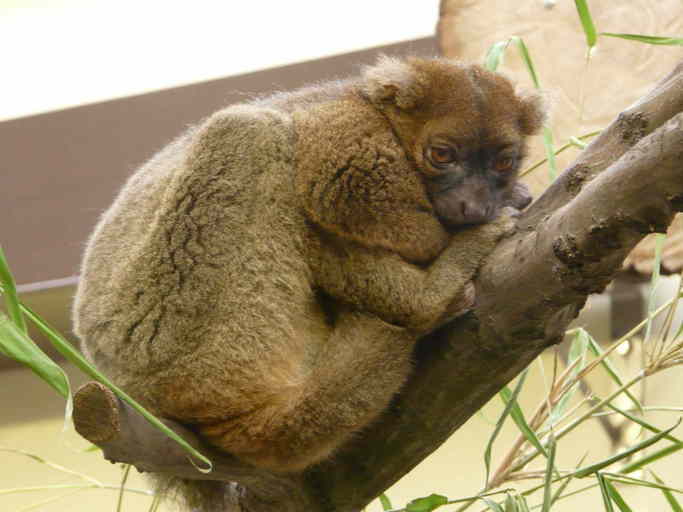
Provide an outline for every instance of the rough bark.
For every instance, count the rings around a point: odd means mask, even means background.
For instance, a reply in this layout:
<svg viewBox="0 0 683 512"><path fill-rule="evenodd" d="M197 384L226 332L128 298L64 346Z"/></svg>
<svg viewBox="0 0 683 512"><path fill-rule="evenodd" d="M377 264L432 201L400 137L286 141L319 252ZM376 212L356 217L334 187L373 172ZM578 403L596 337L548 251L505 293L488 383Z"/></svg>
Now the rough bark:
<svg viewBox="0 0 683 512"><path fill-rule="evenodd" d="M90 385L78 393L74 411L78 431L100 446L108 459L132 463L145 470L165 472L198 479L219 479L239 483L228 491L226 510L337 512L358 511L442 444L448 437L546 347L559 342L567 325L576 315L590 293L601 291L621 265L625 256L646 233L665 231L675 212L683 210L683 62L649 94L621 114L521 217L517 234L500 243L476 279L477 303L470 313L420 341L413 376L380 420L343 448L333 459L300 475L276 475L245 466L234 460L201 447L215 460L216 468L211 475L200 474L174 446L102 388ZM92 416L104 419L93 423Z"/></svg>
<svg viewBox="0 0 683 512"><path fill-rule="evenodd" d="M101 448L104 456L108 461L130 463L142 472L161 472L184 478L200 480L217 480L238 482L241 488L233 490L239 497L246 510L262 510L251 505L255 503L274 503L283 496L287 497L288 504L280 510L314 510L308 492L303 488L301 475L278 475L262 471L247 465L228 455L216 451L202 443L193 432L174 421L166 420L165 424L212 460L213 469L209 474L198 471L182 447L160 432L130 406L116 397L113 392L100 383L90 382L83 385L75 394L73 418L76 429L81 435ZM226 504L231 500L226 495Z"/></svg>

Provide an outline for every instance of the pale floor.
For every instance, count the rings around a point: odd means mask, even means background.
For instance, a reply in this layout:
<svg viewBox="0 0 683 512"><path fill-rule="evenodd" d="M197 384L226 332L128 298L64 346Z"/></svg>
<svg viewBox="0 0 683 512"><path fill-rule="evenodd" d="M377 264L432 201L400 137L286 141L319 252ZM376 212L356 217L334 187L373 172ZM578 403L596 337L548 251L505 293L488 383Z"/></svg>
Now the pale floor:
<svg viewBox="0 0 683 512"><path fill-rule="evenodd" d="M0 373L0 447L27 451L116 488L121 478L120 468L103 460L98 452L88 453L82 451L89 446L70 429L62 434L62 399L29 372L22 370L10 370ZM500 412L499 400L495 399L480 414L475 416L435 453L387 492L395 507L403 506L410 499L436 492L453 498L468 496L478 491L484 478L482 455L493 428L491 422ZM27 510L83 512L116 510L117 490L65 488L8 493L9 489L55 486L71 484L93 485L75 476L63 473L25 456L13 453L0 452L0 512L11 512ZM566 438L559 446L558 459L560 469L572 467L586 451L590 460L597 460L607 455L606 437L594 424ZM653 403L682 406L680 392L683 376L679 367L650 382L648 393ZM659 511L670 510L660 492L622 486L621 490L634 511ZM679 453L655 467L658 473L672 486L683 488L683 455ZM527 409L534 409L546 388L537 363L529 377L521 404ZM599 495L594 492L575 498L570 498L554 507L554 511L603 510ZM151 499L147 496L128 493L123 504L123 512L146 511ZM495 445L493 455L494 466L516 434L514 427L504 428ZM649 418L663 429L674 424L677 418L676 413L660 413ZM136 473L129 480L129 488L148 489L147 483ZM375 502L368 509L373 512L382 510ZM71 370L75 386L82 380ZM552 367L546 356L546 372ZM440 510L453 511L457 507L451 506ZM577 483L582 487L590 482L585 480ZM469 510L476 511L483 509L478 505ZM679 428L678 436L683 436L683 429ZM161 510L172 510L171 506Z"/></svg>

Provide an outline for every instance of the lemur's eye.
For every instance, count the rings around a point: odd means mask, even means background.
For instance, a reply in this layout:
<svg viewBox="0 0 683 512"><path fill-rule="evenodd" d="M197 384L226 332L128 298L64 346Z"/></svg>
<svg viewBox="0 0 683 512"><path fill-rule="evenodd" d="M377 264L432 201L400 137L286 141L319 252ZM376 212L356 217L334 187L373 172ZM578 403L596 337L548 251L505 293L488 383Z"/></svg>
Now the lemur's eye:
<svg viewBox="0 0 683 512"><path fill-rule="evenodd" d="M512 157L502 157L495 160L493 165L493 169L497 172L504 173L511 171L514 167L515 162Z"/></svg>
<svg viewBox="0 0 683 512"><path fill-rule="evenodd" d="M427 150L427 158L435 165L443 165L448 164L454 162L457 158L457 153L455 149L451 147L445 146L429 146Z"/></svg>

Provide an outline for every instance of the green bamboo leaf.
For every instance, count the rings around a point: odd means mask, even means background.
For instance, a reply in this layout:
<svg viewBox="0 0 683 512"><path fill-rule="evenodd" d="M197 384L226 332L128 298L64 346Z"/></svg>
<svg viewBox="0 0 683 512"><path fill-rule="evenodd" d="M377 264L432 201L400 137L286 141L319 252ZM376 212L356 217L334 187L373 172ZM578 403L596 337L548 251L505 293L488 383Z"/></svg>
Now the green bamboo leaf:
<svg viewBox="0 0 683 512"><path fill-rule="evenodd" d="M31 460L44 465L52 469L68 475L73 476L93 484L98 487L102 487L104 484L95 478L88 475L63 466L61 465L46 459L43 456L27 451L21 449L5 447L0 445L0 452L3 452L18 455L25 457Z"/></svg>
<svg viewBox="0 0 683 512"><path fill-rule="evenodd" d="M627 504L623 498L612 483L606 478L604 478L604 483L607 491L611 499L617 506L621 512L633 512L631 508Z"/></svg>
<svg viewBox="0 0 683 512"><path fill-rule="evenodd" d="M586 354L589 343L589 334L582 328L577 328L569 351L567 364L571 366L578 360L579 362L575 364L571 372L571 376L574 377L586 366ZM554 425L564 414L568 406L578 387L577 383L564 394L553 408L549 416L548 424Z"/></svg>
<svg viewBox="0 0 683 512"><path fill-rule="evenodd" d="M678 341L679 339L683 334L683 323L682 321L675 335L672 339ZM679 295L678 299L679 299L683 298L683 294L681 295ZM683 279L683 276L680 278Z"/></svg>
<svg viewBox="0 0 683 512"><path fill-rule="evenodd" d="M604 475L609 477L612 481L627 485L651 488L661 490L666 490L677 493L683 494L683 489L680 489L657 483L625 475L621 473L615 473L603 472Z"/></svg>
<svg viewBox="0 0 683 512"><path fill-rule="evenodd" d="M522 388L528 372L528 367L520 376L509 400L497 422L487 444L484 456L484 460L486 469L486 484L488 484L490 473L490 467L492 446L502 427L505 421L512 409Z"/></svg>
<svg viewBox="0 0 683 512"><path fill-rule="evenodd" d="M606 480L601 473L597 472L596 475L602 495L604 507L607 512L614 512L609 492L607 487Z"/></svg>
<svg viewBox="0 0 683 512"><path fill-rule="evenodd" d="M129 463L124 465L123 473L120 485L117 503L116 512L122 512L122 508L124 492L127 480L130 472L131 466Z"/></svg>
<svg viewBox="0 0 683 512"><path fill-rule="evenodd" d="M574 136L570 136L569 138L569 142L571 145L576 147L582 150L586 148L588 144L582 141L578 138Z"/></svg>
<svg viewBox="0 0 683 512"><path fill-rule="evenodd" d="M608 407L622 415L646 429L656 434L662 433L662 430L652 425L644 420L633 415L628 412L608 403L607 406ZM680 439L670 435L665 435L664 438L672 442L677 443L683 443Z"/></svg>
<svg viewBox="0 0 683 512"><path fill-rule="evenodd" d="M575 337L570 348L568 355L568 364L572 365L575 361L580 360L579 361L572 371L572 375L576 375L586 366L586 356L590 338L591 338L590 334L583 328L577 328Z"/></svg>
<svg viewBox="0 0 683 512"><path fill-rule="evenodd" d="M644 342L647 342L650 338L654 315L653 313L656 308L656 287L660 277L661 261L661 254L664 241L666 234L656 234L655 236L656 240L654 265L651 277L649 294L648 298L647 307L648 316L646 326Z"/></svg>
<svg viewBox="0 0 683 512"><path fill-rule="evenodd" d="M448 503L448 498L444 496L436 494L432 494L429 496L415 499L408 503L405 509L408 512L430 512L435 509Z"/></svg>
<svg viewBox="0 0 683 512"><path fill-rule="evenodd" d="M672 339L677 341L676 342L680 341L679 339L683 333L683 322L679 327L679 328L676 334Z"/></svg>
<svg viewBox="0 0 683 512"><path fill-rule="evenodd" d="M11 319L21 332L26 333L27 329L26 323L20 307L20 303L17 295L15 282L8 265L2 248L0 245L0 283L2 286L2 292L5 297L5 301L9 315Z"/></svg>
<svg viewBox="0 0 683 512"><path fill-rule="evenodd" d="M683 38L675 37L669 37L651 36L635 34L619 33L611 33L601 32L600 35L610 37L632 40L648 44L657 45L674 45L683 46Z"/></svg>
<svg viewBox="0 0 683 512"><path fill-rule="evenodd" d="M498 42L490 47L485 59L485 64L486 68L494 71L498 68L503 55L509 44L512 42L516 45L529 74L536 89L540 89L540 83L533 61L526 45L521 37L514 36L507 40ZM557 177L557 168L552 131L548 126L543 126L543 135L544 145L546 152L546 158L548 162L550 175L553 180Z"/></svg>
<svg viewBox="0 0 683 512"><path fill-rule="evenodd" d="M88 361L65 339L55 330L49 326L46 322L25 305L21 304L22 311L38 328L61 354L87 375L111 389L119 398L127 403L132 407L154 426L185 449L191 456L205 463L207 467L201 468L196 465L193 458L189 459L199 472L210 473L213 467L210 460L199 452L175 432L167 427L155 416L111 381Z"/></svg>
<svg viewBox="0 0 683 512"><path fill-rule="evenodd" d="M490 426L494 426L495 422L487 417L482 408L478 410L476 414L479 419L485 423Z"/></svg>
<svg viewBox="0 0 683 512"><path fill-rule="evenodd" d="M522 38L518 36L514 36L510 38L510 42L514 42L516 45L534 85L536 89L540 89L540 84L535 68L534 64L527 47L524 42Z"/></svg>
<svg viewBox="0 0 683 512"><path fill-rule="evenodd" d="M543 126L543 139L546 156L549 167L549 174L551 179L554 180L557 176L557 164L556 162L554 146L552 130L547 126Z"/></svg>
<svg viewBox="0 0 683 512"><path fill-rule="evenodd" d="M575 473L576 478L583 478L604 468L618 461L628 457L654 444L673 431L681 422L680 418L676 424L676 425L664 431L621 452L582 469Z"/></svg>
<svg viewBox="0 0 683 512"><path fill-rule="evenodd" d="M553 495L551 499L551 508L553 504L554 505L557 500L563 498L563 494L566 489L573 479L574 475L572 474L565 478L562 483ZM589 452L586 452L581 458L576 466L576 470L581 467L587 456Z"/></svg>
<svg viewBox="0 0 683 512"><path fill-rule="evenodd" d="M512 402L512 392L506 385L499 393L500 396L503 402L506 406L511 403L510 415L521 432L528 441L541 453L547 457L547 454L545 449L533 430L529 426L524 416L523 412L516 399Z"/></svg>
<svg viewBox="0 0 683 512"><path fill-rule="evenodd" d="M495 512L505 512L501 506L497 503L496 502L486 498L481 497L480 499L486 503L487 507L491 510Z"/></svg>
<svg viewBox="0 0 683 512"><path fill-rule="evenodd" d="M8 298L8 308L10 312L14 311L14 317L12 322L0 311L0 352L27 365L67 399L67 416L70 416L71 398L70 388L68 379L60 367L53 362L26 334L27 330L24 315L28 316L60 353L87 375L107 386L120 398L128 403L153 425L179 444L191 455L206 464L206 469L196 466L194 459L189 459L200 472L209 473L213 467L210 460L203 455L143 407L110 381L93 366L56 331L31 310L20 302L16 295L16 288L3 253L0 246L0 291Z"/></svg>
<svg viewBox="0 0 683 512"><path fill-rule="evenodd" d="M578 489L574 491L568 492L559 497L558 500L562 500L584 493L593 489L600 486L597 482ZM524 491L525 496L531 493L528 491ZM542 505L537 505L533 508L538 508ZM532 488L531 491L537 490L536 488Z"/></svg>
<svg viewBox="0 0 683 512"><path fill-rule="evenodd" d="M516 498L518 506L519 511L522 512L530 512L530 510L527 502L525 497L517 494Z"/></svg>
<svg viewBox="0 0 683 512"><path fill-rule="evenodd" d="M4 344L0 341L0 354L6 357L11 358L11 357L8 351L4 348Z"/></svg>
<svg viewBox="0 0 683 512"><path fill-rule="evenodd" d="M515 500L511 494L507 494L504 506L504 512L520 512L517 501Z"/></svg>
<svg viewBox="0 0 683 512"><path fill-rule="evenodd" d="M547 162L548 162L548 158L546 158L536 162L525 169L519 173L520 177L524 176L528 174ZM570 142L568 142L553 152L553 155L557 155L572 147L576 146ZM600 131L596 131L575 137L580 140L586 138L590 138L594 137L600 133Z"/></svg>
<svg viewBox="0 0 683 512"><path fill-rule="evenodd" d="M161 494L163 493L158 492L154 494L154 496L153 500L149 508L148 512L158 512L160 506L162 501Z"/></svg>
<svg viewBox="0 0 683 512"><path fill-rule="evenodd" d="M623 380L617 372L610 359L607 357L602 359L601 365L619 388L623 387ZM588 344L591 351L596 357L600 357L604 352L600 346L591 335L587 333ZM625 389L624 392L642 415L643 412L642 405L639 400L635 397L629 389Z"/></svg>
<svg viewBox="0 0 683 512"><path fill-rule="evenodd" d="M485 57L485 61L484 65L487 70L496 71L499 66L502 62L505 51L510 43L510 39L507 40L496 42L489 48Z"/></svg>
<svg viewBox="0 0 683 512"><path fill-rule="evenodd" d="M534 85L536 89L540 89L540 82L532 59L527 47L521 37L513 36L509 40L515 43ZM554 146L552 130L547 126L543 126L543 140L551 179L555 179L557 175L556 152Z"/></svg>
<svg viewBox="0 0 683 512"><path fill-rule="evenodd" d="M51 386L65 398L69 397L70 391L69 381L63 370L38 347L33 340L4 314L0 312L0 345L4 354L28 367L37 375Z"/></svg>
<svg viewBox="0 0 683 512"><path fill-rule="evenodd" d="M596 45L597 39L597 33L586 0L575 0L576 7L582 26L585 35L588 48L591 49Z"/></svg>
<svg viewBox="0 0 683 512"><path fill-rule="evenodd" d="M683 444L677 444L668 446L632 462L623 468L621 469L621 473L627 474L638 470L656 461L667 457L683 448Z"/></svg>
<svg viewBox="0 0 683 512"><path fill-rule="evenodd" d="M669 489L661 489L670 507L673 512L683 512L683 509L679 503L673 495ZM657 482L662 485L666 485L664 481L657 476L654 472L650 470L650 472Z"/></svg>
<svg viewBox="0 0 683 512"><path fill-rule="evenodd" d="M553 432L551 431L548 440L548 455L544 483L544 494L542 508L542 512L549 512L552 504L552 488L551 486L553 479L554 464L556 451L556 444Z"/></svg>
<svg viewBox="0 0 683 512"><path fill-rule="evenodd" d="M385 511L391 510L393 507L391 502L387 495L385 493L381 493L379 497L380 502L383 509Z"/></svg>

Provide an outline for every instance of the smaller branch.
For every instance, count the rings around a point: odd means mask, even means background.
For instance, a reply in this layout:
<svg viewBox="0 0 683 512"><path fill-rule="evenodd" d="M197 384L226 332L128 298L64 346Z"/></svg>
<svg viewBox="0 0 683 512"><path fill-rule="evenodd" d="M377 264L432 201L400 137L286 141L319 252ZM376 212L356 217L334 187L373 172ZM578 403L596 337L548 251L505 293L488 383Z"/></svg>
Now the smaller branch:
<svg viewBox="0 0 683 512"><path fill-rule="evenodd" d="M559 209L579 193L585 185L615 162L644 137L648 136L677 114L683 111L683 61L682 61L647 94L625 110L582 151L572 165L558 177L538 200L529 207L520 223L520 227L533 227L543 220L548 213Z"/></svg>
<svg viewBox="0 0 683 512"><path fill-rule="evenodd" d="M189 480L210 480L237 483L249 491L237 498L243 501L260 502L277 502L277 510L307 510L310 505L308 496L304 494L302 482L298 476L277 474L247 465L233 457L220 453L203 444L193 432L176 422L164 420L165 424L203 453L207 454L213 464L213 470L207 474L200 472L193 464L184 450L175 442L163 434L129 406L117 398L108 388L97 382L88 382L74 394L74 424L77 432L86 439L100 447L105 458L110 461L131 464L142 472L163 473Z"/></svg>
<svg viewBox="0 0 683 512"><path fill-rule="evenodd" d="M537 331L536 336L545 340L559 342L563 337L566 324L575 317L587 294L601 291L613 276L630 250L648 233L665 231L675 212L683 209L683 181L681 175L683 152L683 113L682 111L632 147L615 162L583 187L578 195L565 205L545 215L528 230L522 228L516 236L502 241L481 270L477 285L478 304L476 312L485 328L494 329L497 340L504 340L508 349L528 338L530 332ZM541 303L551 308L553 315L549 319L546 308L539 308L539 294L543 294ZM501 305L497 297L518 297ZM526 225L529 219L524 211L519 223ZM527 294L518 293L521 282L526 288ZM683 71L680 83L683 94ZM508 268L516 268L513 275Z"/></svg>

